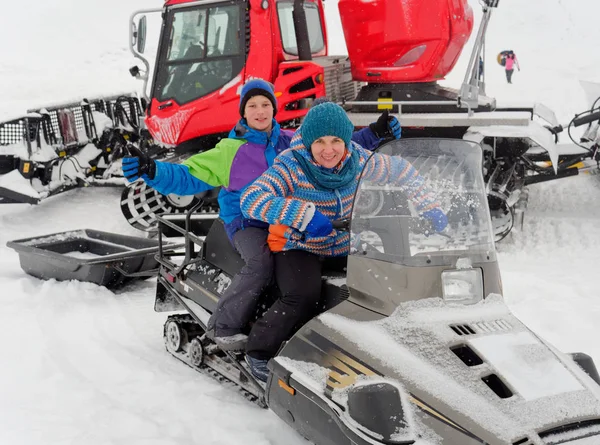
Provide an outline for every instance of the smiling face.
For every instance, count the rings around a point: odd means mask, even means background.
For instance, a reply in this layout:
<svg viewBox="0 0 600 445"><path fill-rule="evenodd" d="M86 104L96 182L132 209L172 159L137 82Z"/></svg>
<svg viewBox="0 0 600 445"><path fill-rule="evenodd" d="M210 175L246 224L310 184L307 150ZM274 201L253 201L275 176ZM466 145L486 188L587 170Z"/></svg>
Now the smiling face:
<svg viewBox="0 0 600 445"><path fill-rule="evenodd" d="M272 121L274 113L273 105L267 97L258 95L249 99L246 104L244 110L244 117L247 121L249 127L259 131L270 132L272 128Z"/></svg>
<svg viewBox="0 0 600 445"><path fill-rule="evenodd" d="M314 141L311 146L311 152L314 159L320 166L327 168L332 168L337 166L343 158L346 150L345 142L341 138L334 136L322 136Z"/></svg>

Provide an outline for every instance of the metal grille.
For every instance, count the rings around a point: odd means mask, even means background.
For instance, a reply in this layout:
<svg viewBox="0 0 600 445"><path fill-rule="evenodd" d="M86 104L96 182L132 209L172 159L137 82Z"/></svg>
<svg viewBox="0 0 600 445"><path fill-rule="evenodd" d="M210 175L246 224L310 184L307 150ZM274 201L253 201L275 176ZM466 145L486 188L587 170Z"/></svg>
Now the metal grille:
<svg viewBox="0 0 600 445"><path fill-rule="evenodd" d="M355 99L360 89L363 85L362 83L353 81L351 76L350 63L347 61L339 61L338 63L334 63L324 67L326 94L329 99L335 102L351 101Z"/></svg>
<svg viewBox="0 0 600 445"><path fill-rule="evenodd" d="M494 332L503 331L508 331L512 330L512 325L506 321L499 319L499 320L480 322L469 324L462 324L450 325L450 327L454 332L460 336L471 335Z"/></svg>
<svg viewBox="0 0 600 445"><path fill-rule="evenodd" d="M137 97L131 96L116 96L109 98L105 98L37 109L28 110L28 113L36 113L42 116L48 116L50 124L48 128L44 128L44 137L49 144L63 144L63 136L60 126L58 114L60 110L69 110L73 113L77 134L86 134L89 141L96 137L93 120L90 112L95 111L104 113L112 120L114 125L139 125L143 112L141 105ZM0 145L8 145L25 142L25 134L26 116L18 119L0 123ZM39 118L28 116L27 118L30 122L30 127L39 122ZM88 117L86 122L86 112ZM83 143L88 141L79 141Z"/></svg>
<svg viewBox="0 0 600 445"><path fill-rule="evenodd" d="M22 120L15 120L0 124L0 145L9 145L18 143L22 141L24 136L24 124Z"/></svg>
<svg viewBox="0 0 600 445"><path fill-rule="evenodd" d="M63 144L63 138L59 123L58 114L59 109L53 109L51 110L47 110L47 114L49 115L52 129L56 137L58 143ZM80 106L68 106L66 107L61 107L61 109L68 109L72 111L74 115L75 119L76 127L77 131L80 132L85 130L82 110Z"/></svg>

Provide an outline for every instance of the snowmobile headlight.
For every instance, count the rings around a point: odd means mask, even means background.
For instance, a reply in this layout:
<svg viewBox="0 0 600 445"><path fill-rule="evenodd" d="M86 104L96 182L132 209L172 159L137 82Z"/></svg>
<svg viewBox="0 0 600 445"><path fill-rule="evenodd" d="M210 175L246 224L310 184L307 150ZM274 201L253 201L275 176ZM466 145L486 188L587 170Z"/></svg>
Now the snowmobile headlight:
<svg viewBox="0 0 600 445"><path fill-rule="evenodd" d="M452 302L466 304L473 304L483 300L483 281L481 268L471 268L467 269L447 270L442 272L442 278L443 298L448 302Z"/></svg>

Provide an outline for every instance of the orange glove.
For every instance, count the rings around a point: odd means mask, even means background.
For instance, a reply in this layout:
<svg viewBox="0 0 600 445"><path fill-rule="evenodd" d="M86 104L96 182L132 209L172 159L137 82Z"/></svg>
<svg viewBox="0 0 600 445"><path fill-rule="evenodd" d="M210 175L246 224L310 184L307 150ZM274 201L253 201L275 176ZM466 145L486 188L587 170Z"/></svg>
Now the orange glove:
<svg viewBox="0 0 600 445"><path fill-rule="evenodd" d="M269 234L267 240L269 247L272 252L281 252L287 242L287 238L285 235L290 226L279 224L277 225L269 225Z"/></svg>

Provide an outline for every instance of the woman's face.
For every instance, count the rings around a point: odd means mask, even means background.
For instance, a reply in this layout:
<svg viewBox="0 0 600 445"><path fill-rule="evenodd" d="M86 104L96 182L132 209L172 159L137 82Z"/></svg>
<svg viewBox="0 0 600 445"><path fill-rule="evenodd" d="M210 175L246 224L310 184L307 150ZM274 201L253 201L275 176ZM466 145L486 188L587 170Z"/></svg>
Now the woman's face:
<svg viewBox="0 0 600 445"><path fill-rule="evenodd" d="M311 146L311 152L315 161L320 165L326 168L332 168L338 165L344 156L346 148L343 140L335 136L323 136L314 141Z"/></svg>
<svg viewBox="0 0 600 445"><path fill-rule="evenodd" d="M250 98L246 103L244 111L244 116L250 128L260 131L270 132L272 128L272 121L274 113L273 105L269 99L261 95Z"/></svg>

